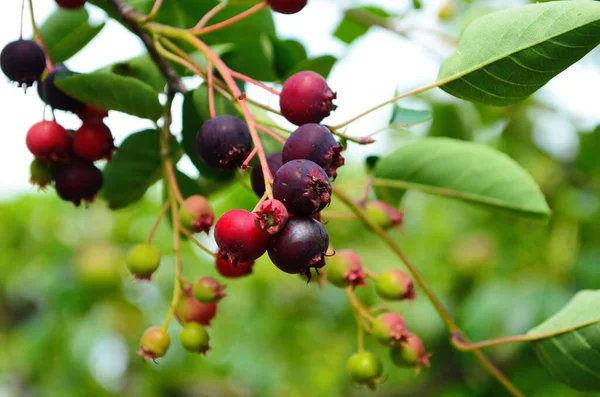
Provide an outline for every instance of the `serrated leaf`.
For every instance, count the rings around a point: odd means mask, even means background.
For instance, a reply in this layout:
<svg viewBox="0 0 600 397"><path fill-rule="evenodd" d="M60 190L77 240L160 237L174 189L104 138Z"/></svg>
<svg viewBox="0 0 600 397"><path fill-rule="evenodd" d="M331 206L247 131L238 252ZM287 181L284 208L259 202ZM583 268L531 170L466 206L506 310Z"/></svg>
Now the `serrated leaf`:
<svg viewBox="0 0 600 397"><path fill-rule="evenodd" d="M432 112L424 110L416 110L404 108L395 105L392 114L391 118L390 123L396 126L405 128L411 126L420 124L431 120L432 116Z"/></svg>
<svg viewBox="0 0 600 397"><path fill-rule="evenodd" d="M132 115L157 121L161 117L163 110L155 90L148 85L134 78L121 76L111 73L100 73L83 74L56 80L56 84L60 90L87 104L93 105L103 109L120 111Z"/></svg>
<svg viewBox="0 0 600 397"><path fill-rule="evenodd" d="M380 187L387 187L396 195L406 189L411 189L510 211L522 216L545 218L549 216L550 210L540 189L529 174L518 164L506 155L484 145L443 138L426 138L403 147L382 158L377 164L375 172L375 184Z"/></svg>
<svg viewBox="0 0 600 397"><path fill-rule="evenodd" d="M533 4L514 9L492 13L481 17L472 22L462 35L455 53L445 60L441 66L437 81L444 81L440 88L453 95L466 100L497 106L504 106L517 103L528 97L561 72L580 59L600 43L600 2L583 0L579 1L562 1Z"/></svg>
<svg viewBox="0 0 600 397"><path fill-rule="evenodd" d="M377 25L376 21L383 18L384 20L392 15L382 8L371 6L364 6L347 10L339 25L334 32L334 36L348 45L358 38L367 33L367 32L371 26Z"/></svg>
<svg viewBox="0 0 600 397"><path fill-rule="evenodd" d="M583 391L600 391L600 291L585 290L578 293L563 309L540 325L532 329L527 335L534 337L540 336L542 338L533 342L534 349L538 357L546 369L556 378L575 389ZM545 337L545 333L552 336Z"/></svg>

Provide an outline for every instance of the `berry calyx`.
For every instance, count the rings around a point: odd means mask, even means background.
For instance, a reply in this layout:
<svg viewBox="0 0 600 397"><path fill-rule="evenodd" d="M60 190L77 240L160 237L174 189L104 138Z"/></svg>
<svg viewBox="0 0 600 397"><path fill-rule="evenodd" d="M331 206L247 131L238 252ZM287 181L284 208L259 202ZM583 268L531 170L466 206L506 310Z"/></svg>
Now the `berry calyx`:
<svg viewBox="0 0 600 397"><path fill-rule="evenodd" d="M46 57L44 51L35 41L20 39L9 43L5 46L0 54L0 66L4 74L11 80L15 82L20 86L30 87L35 81L39 80L46 66Z"/></svg>
<svg viewBox="0 0 600 397"><path fill-rule="evenodd" d="M285 205L289 212L295 215L310 215L320 211L331 202L332 187L324 170L317 164L309 160L293 160L283 165L274 176L273 191L274 198L280 201Z"/></svg>
<svg viewBox="0 0 600 397"><path fill-rule="evenodd" d="M230 260L235 264L241 261L248 262L257 259L266 252L269 235L265 233L256 226L253 213L239 209L235 209L229 211L219 218L215 226L214 236L219 249L219 254L226 260Z"/></svg>
<svg viewBox="0 0 600 397"><path fill-rule="evenodd" d="M197 301L193 294L193 290L191 285L186 285L177 305L175 312L175 316L180 323L198 323L202 325L209 326L212 319L216 316L217 307L216 303L210 303L206 304Z"/></svg>
<svg viewBox="0 0 600 397"><path fill-rule="evenodd" d="M288 212L283 203L277 200L267 200L260 204L256 211L254 212L255 222L257 227L264 232L271 235L276 234L282 230L288 222L289 216Z"/></svg>
<svg viewBox="0 0 600 397"><path fill-rule="evenodd" d="M251 137L246 123L238 117L227 115L222 115L204 122L197 136L197 150L200 157L205 163L211 167L227 170L232 170L240 166L251 151L252 143Z"/></svg>
<svg viewBox="0 0 600 397"><path fill-rule="evenodd" d="M382 380L380 380L383 370L382 362L371 352L366 351L364 352L359 352L354 354L347 360L346 369L348 374L353 382L362 385L366 385L372 388Z"/></svg>
<svg viewBox="0 0 600 397"><path fill-rule="evenodd" d="M268 253L271 260L280 270L290 274L303 274L311 278L311 268L319 269L325 266L325 258L329 245L329 239L328 234L324 226L319 222L309 217L291 217L285 228L279 233L270 237L269 242Z"/></svg>
<svg viewBox="0 0 600 397"><path fill-rule="evenodd" d="M413 281L407 274L400 270L390 270L382 274L377 278L376 285L376 293L382 298L388 300L415 300L415 291Z"/></svg>
<svg viewBox="0 0 600 397"><path fill-rule="evenodd" d="M140 346L140 350L136 353L141 356L146 360L154 360L157 358L163 357L166 353L170 345L170 337L167 332L160 327L151 327L146 330L142 336Z"/></svg>
<svg viewBox="0 0 600 397"><path fill-rule="evenodd" d="M280 97L280 106L282 115L290 122L299 126L310 123L319 123L333 111L336 107L333 102L337 95L331 90L324 78L317 73L310 71L304 71L295 74L288 78L283 85Z"/></svg>
<svg viewBox="0 0 600 397"><path fill-rule="evenodd" d="M140 244L131 248L128 254L126 262L127 267L133 276L137 279L150 280L152 274L158 269L161 259L161 255L159 250L151 244Z"/></svg>
<svg viewBox="0 0 600 397"><path fill-rule="evenodd" d="M246 262L238 262L234 265L232 261L224 259L222 255L218 252L215 265L218 273L223 277L232 279L244 277L251 274L253 270L254 261Z"/></svg>
<svg viewBox="0 0 600 397"><path fill-rule="evenodd" d="M404 215L402 211L400 211L384 201L375 201L367 203L365 210L369 217L383 229L387 230L403 224Z"/></svg>
<svg viewBox="0 0 600 397"><path fill-rule="evenodd" d="M57 164L53 171L55 182L55 187L58 194L63 200L73 202L77 207L82 201L92 202L102 186L103 180L102 172L90 162L76 159L73 159L66 163Z"/></svg>
<svg viewBox="0 0 600 397"><path fill-rule="evenodd" d="M399 314L390 312L379 315L372 325L372 334L377 340L386 345L396 345L402 341L405 341L409 334L404 319Z"/></svg>
<svg viewBox="0 0 600 397"><path fill-rule="evenodd" d="M219 283L218 281L211 277L202 277L194 284L192 289L194 297L201 303L212 303L220 301L224 297L226 296L224 292L225 286Z"/></svg>
<svg viewBox="0 0 600 397"><path fill-rule="evenodd" d="M42 190L53 181L53 177L51 168L48 162L38 159L34 159L30 166L30 183L39 186Z"/></svg>
<svg viewBox="0 0 600 397"><path fill-rule="evenodd" d="M37 158L45 160L57 160L65 157L68 151L69 145L69 136L67 131L55 121L41 121L32 126L27 133L26 138L26 144L31 153Z"/></svg>
<svg viewBox="0 0 600 397"><path fill-rule="evenodd" d="M86 2L86 0L55 0L58 5L58 6L64 9L69 9L71 10L78 9L84 6Z"/></svg>
<svg viewBox="0 0 600 397"><path fill-rule="evenodd" d="M267 0L267 2L273 11L284 14L294 14L302 10L307 4L307 0Z"/></svg>
<svg viewBox="0 0 600 397"><path fill-rule="evenodd" d="M427 353L423 344L419 337L413 334L408 334L403 342L398 345L391 348L390 351L390 356L394 365L401 367L415 367L418 374L423 366L430 367L430 360L431 354Z"/></svg>
<svg viewBox="0 0 600 397"><path fill-rule="evenodd" d="M209 334L203 326L197 323L189 323L184 326L179 335L180 342L183 348L189 352L193 353L197 353L205 355L210 348L209 342L210 340Z"/></svg>
<svg viewBox="0 0 600 397"><path fill-rule="evenodd" d="M42 100L54 109L69 111L76 113L80 112L85 106L82 102L68 95L55 86L55 80L72 76L75 74L62 65L57 65L53 71L42 81L38 85L38 94Z"/></svg>
<svg viewBox="0 0 600 397"><path fill-rule="evenodd" d="M197 233L203 232L208 233L214 222L214 211L208 199L201 195L195 195L188 197L183 203L180 212L180 219L182 227Z"/></svg>
<svg viewBox="0 0 600 397"><path fill-rule="evenodd" d="M349 250L340 250L342 251L337 251L335 255L327 259L327 280L336 287L344 288L349 286L353 288L360 285L366 285L364 272L361 259L356 252Z"/></svg>
<svg viewBox="0 0 600 397"><path fill-rule="evenodd" d="M303 159L310 160L321 166L326 173L331 177L335 179L339 167L343 166L345 161L343 156L341 155L342 147L334 138L331 132L325 127L319 124L312 123L299 126L287 139L282 151L282 158L284 163L297 159Z"/></svg>
<svg viewBox="0 0 600 397"><path fill-rule="evenodd" d="M93 121L83 122L81 127L73 134L72 141L72 148L75 155L79 158L93 162L102 159L111 159L115 148L114 143L114 139L110 130L103 122Z"/></svg>
<svg viewBox="0 0 600 397"><path fill-rule="evenodd" d="M257 166L252 169L251 176L251 182L252 188L255 193L258 197L262 197L265 192L265 187L264 176L262 167L259 163ZM271 175L274 176L275 174L283 164L282 156L282 152L275 152L267 156L267 162Z"/></svg>

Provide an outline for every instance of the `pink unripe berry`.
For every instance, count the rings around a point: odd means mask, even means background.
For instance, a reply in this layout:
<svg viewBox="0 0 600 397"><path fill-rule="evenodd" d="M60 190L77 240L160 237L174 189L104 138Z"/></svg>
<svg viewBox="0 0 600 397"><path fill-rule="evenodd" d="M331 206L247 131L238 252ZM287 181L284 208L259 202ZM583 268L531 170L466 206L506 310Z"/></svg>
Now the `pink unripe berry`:
<svg viewBox="0 0 600 397"><path fill-rule="evenodd" d="M333 285L342 288L350 286L354 288L359 285L366 285L364 272L361 259L356 252L349 250L340 250L333 256L326 259L327 264L326 268L327 278Z"/></svg>
<svg viewBox="0 0 600 397"><path fill-rule="evenodd" d="M175 311L175 316L180 323L187 323L194 322L202 325L209 326L212 319L216 316L217 307L216 303L202 303L197 300L196 299L193 294L193 290L191 285L185 286Z"/></svg>
<svg viewBox="0 0 600 397"><path fill-rule="evenodd" d="M165 355L170 345L170 337L167 332L160 327L151 327L145 331L141 339L140 350L136 353L141 356L146 360L150 359L154 360Z"/></svg>
<svg viewBox="0 0 600 397"><path fill-rule="evenodd" d="M404 213L384 201L374 201L367 203L365 209L368 215L372 220L385 230L403 225Z"/></svg>
<svg viewBox="0 0 600 397"><path fill-rule="evenodd" d="M201 195L194 195L187 198L182 204L180 212L180 218L182 226L189 230L199 233L202 232L208 233L214 222L214 212L208 199Z"/></svg>
<svg viewBox="0 0 600 397"><path fill-rule="evenodd" d="M223 292L226 286L219 283L218 281L211 277L201 277L193 286L193 294L196 299L197 300L202 303L212 303L217 302L227 295Z"/></svg>
<svg viewBox="0 0 600 397"><path fill-rule="evenodd" d="M380 342L387 345L395 345L404 340L409 334L404 320L398 313L389 312L378 316L372 327L372 335Z"/></svg>
<svg viewBox="0 0 600 397"><path fill-rule="evenodd" d="M282 202L278 200L267 200L260 204L256 211L254 213L254 219L257 227L264 232L270 234L276 234L282 230L287 224L289 217L288 211Z"/></svg>
<svg viewBox="0 0 600 397"><path fill-rule="evenodd" d="M430 367L430 360L431 354L427 353L423 344L419 337L413 334L408 334L404 341L397 346L392 347L390 351L390 357L395 365L401 367L415 367L418 373L422 366Z"/></svg>
<svg viewBox="0 0 600 397"><path fill-rule="evenodd" d="M414 285L412 279L405 273L400 270L391 270L382 274L377 278L376 285L376 290L379 296L387 300L413 300L415 297Z"/></svg>

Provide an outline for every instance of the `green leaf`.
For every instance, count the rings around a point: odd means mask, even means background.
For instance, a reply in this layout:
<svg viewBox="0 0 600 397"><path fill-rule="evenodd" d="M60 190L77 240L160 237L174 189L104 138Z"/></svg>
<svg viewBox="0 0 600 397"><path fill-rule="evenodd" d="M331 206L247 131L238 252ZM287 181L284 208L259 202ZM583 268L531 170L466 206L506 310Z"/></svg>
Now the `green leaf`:
<svg viewBox="0 0 600 397"><path fill-rule="evenodd" d="M89 13L84 8L74 11L70 11L58 9L46 19L40 28L41 33L50 54L52 60L57 63L61 63L67 60L84 48L104 27L104 23L98 24L91 24L89 21Z"/></svg>
<svg viewBox="0 0 600 397"><path fill-rule="evenodd" d="M310 59L306 59L297 64L290 70L286 76L286 78L298 72L303 71L313 71L327 78L338 58L330 55L325 55Z"/></svg>
<svg viewBox="0 0 600 397"><path fill-rule="evenodd" d="M370 27L379 25L392 15L382 8L370 6L364 6L347 10L342 20L333 35L348 45L358 38L367 33Z"/></svg>
<svg viewBox="0 0 600 397"><path fill-rule="evenodd" d="M402 108L394 104L394 107L391 118L390 123L396 126L404 128L423 123L431 120L432 116L432 112L429 111L417 110Z"/></svg>
<svg viewBox="0 0 600 397"><path fill-rule="evenodd" d="M123 208L137 201L143 197L147 189L159 180L162 174L159 135L158 130L146 130L129 135L120 145L111 162L107 163L103 171L104 182L101 194L108 202L110 208L115 209ZM173 145L173 157L178 158L180 149L178 145Z"/></svg>
<svg viewBox="0 0 600 397"><path fill-rule="evenodd" d="M581 0L583 1L561 1L528 5L518 8L493 13L480 17L470 24L463 34L455 53L444 61L439 72L438 81L443 81L442 89L452 95L467 100L497 106L504 106L517 103L528 97L561 72L580 59L600 43L600 2Z"/></svg>
<svg viewBox="0 0 600 397"><path fill-rule="evenodd" d="M484 145L443 138L426 138L403 147L384 157L378 162L375 173L377 186L382 186L396 192L408 189L412 189L432 194L458 199L491 207L511 211L519 215L533 217L548 218L550 211L541 191L530 175L513 160L504 154Z"/></svg>
<svg viewBox="0 0 600 397"><path fill-rule="evenodd" d="M278 77L285 78L290 75L290 71L294 68L294 66L307 59L307 54L306 50L302 44L295 40L280 40L276 37L270 37L273 44L275 63L275 69Z"/></svg>
<svg viewBox="0 0 600 397"><path fill-rule="evenodd" d="M532 329L527 335L532 336L539 336L542 338L533 342L534 349L539 359L552 376L573 388L582 391L600 391L600 291L585 290L578 293L562 310L540 325ZM544 336L548 334L553 336Z"/></svg>
<svg viewBox="0 0 600 397"><path fill-rule="evenodd" d="M120 76L110 73L94 73L77 75L55 81L59 89L87 104L93 105L103 109L120 111L132 115L157 121L161 117L163 110L155 90L150 86L134 78Z"/></svg>
<svg viewBox="0 0 600 397"><path fill-rule="evenodd" d="M111 65L110 71L121 76L135 78L153 87L156 92L163 92L166 85L166 80L160 70L148 55L144 55Z"/></svg>
<svg viewBox="0 0 600 397"><path fill-rule="evenodd" d="M464 112L461 112L457 104L451 103L444 103L442 104L435 104L432 106L433 116L433 120L428 135L434 137L447 137L469 141L473 140L473 128L466 123L464 119Z"/></svg>

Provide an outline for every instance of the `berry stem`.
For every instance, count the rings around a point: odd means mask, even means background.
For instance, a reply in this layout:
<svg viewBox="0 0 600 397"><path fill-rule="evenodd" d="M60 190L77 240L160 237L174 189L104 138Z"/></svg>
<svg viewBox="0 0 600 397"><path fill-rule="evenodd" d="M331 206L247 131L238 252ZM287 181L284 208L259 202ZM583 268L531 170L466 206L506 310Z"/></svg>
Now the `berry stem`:
<svg viewBox="0 0 600 397"><path fill-rule="evenodd" d="M255 85L269 92L274 95L279 96L280 96L280 92L271 87L263 83L245 75L234 71L230 69L231 73L233 77L245 82Z"/></svg>
<svg viewBox="0 0 600 397"><path fill-rule="evenodd" d="M200 20L191 30L192 32L194 31L201 30L214 16L227 7L228 3L227 1L223 1L218 4L205 14Z"/></svg>
<svg viewBox="0 0 600 397"><path fill-rule="evenodd" d="M255 147L247 157L246 159L240 167L242 170L246 170L248 168L251 161L254 158L258 151L256 147Z"/></svg>
<svg viewBox="0 0 600 397"><path fill-rule="evenodd" d="M173 190L169 190L169 197L171 210L173 234L173 248L175 256L175 273L173 294L170 307L162 327L163 331L167 331L179 301L183 289L181 279L182 275L181 252L181 237L178 231L181 227L179 219L179 210Z"/></svg>
<svg viewBox="0 0 600 397"><path fill-rule="evenodd" d="M328 128L331 132L333 134L348 141L350 141L361 145L365 145L370 144L375 142L375 139L374 139L370 137L353 137L345 134L338 131L337 130L338 127L332 127L328 126Z"/></svg>
<svg viewBox="0 0 600 397"><path fill-rule="evenodd" d="M355 313L359 316L370 322L374 322L375 320L374 316L370 313L369 309L364 305L356 295L352 288L353 287L345 287L345 291L351 305Z"/></svg>
<svg viewBox="0 0 600 397"><path fill-rule="evenodd" d="M151 244L158 229L162 220L166 214L169 209L171 203L167 200L164 204L154 224L148 237L147 244Z"/></svg>
<svg viewBox="0 0 600 397"><path fill-rule="evenodd" d="M261 131L270 136L274 139L276 140L283 145L286 141L274 132L268 129L261 125L257 125L256 128Z"/></svg>
<svg viewBox="0 0 600 397"><path fill-rule="evenodd" d="M256 212L262 203L267 200L268 196L267 198L266 192L265 192L256 205L252 211L252 212Z"/></svg>
<svg viewBox="0 0 600 397"><path fill-rule="evenodd" d="M357 351L361 353L365 351L364 342L364 335L365 333L361 323L357 317Z"/></svg>
<svg viewBox="0 0 600 397"><path fill-rule="evenodd" d="M22 0L20 18L20 28L19 39L23 39L23 34L24 18L25 4L25 0Z"/></svg>
<svg viewBox="0 0 600 397"><path fill-rule="evenodd" d="M323 210L322 209L321 214L324 218L338 220L358 220L358 218L356 215L348 213Z"/></svg>
<svg viewBox="0 0 600 397"><path fill-rule="evenodd" d="M155 18L159 11L163 3L163 0L155 0L154 4L150 12L145 18L146 21L149 21Z"/></svg>
<svg viewBox="0 0 600 397"><path fill-rule="evenodd" d="M214 77L213 68L210 60L207 64L207 79L208 89L209 107L210 117L215 119L216 115L215 105L214 92Z"/></svg>
<svg viewBox="0 0 600 397"><path fill-rule="evenodd" d="M165 170L168 176L168 183L173 191L174 196L175 194L176 201L180 204L184 202L185 200L179 188L176 178L174 167L172 163L170 160L165 162Z"/></svg>
<svg viewBox="0 0 600 397"><path fill-rule="evenodd" d="M189 32L195 35L201 35L213 32L227 27L248 17L254 14L267 7L268 5L266 1L264 1L233 17L221 22L207 27L195 28L191 29Z"/></svg>
<svg viewBox="0 0 600 397"><path fill-rule="evenodd" d="M197 246L203 251L209 255L216 258L216 254L206 247L195 238L191 232L186 229L182 227L179 229L191 242Z"/></svg>
<svg viewBox="0 0 600 397"><path fill-rule="evenodd" d="M363 271L366 277L367 277L373 280L377 280L379 277L380 276L376 273L372 271L367 268L363 267Z"/></svg>
<svg viewBox="0 0 600 397"><path fill-rule="evenodd" d="M52 61L47 47L43 37L35 21L35 16L34 11L33 0L28 0L30 15L31 22L34 33L34 38L43 50L46 55L46 65L49 73L54 70L54 65Z"/></svg>
<svg viewBox="0 0 600 397"><path fill-rule="evenodd" d="M369 194L373 183L374 177L372 174L371 176L369 176L367 180L361 197L358 202L357 202L359 206L364 208L365 207L368 200Z"/></svg>

